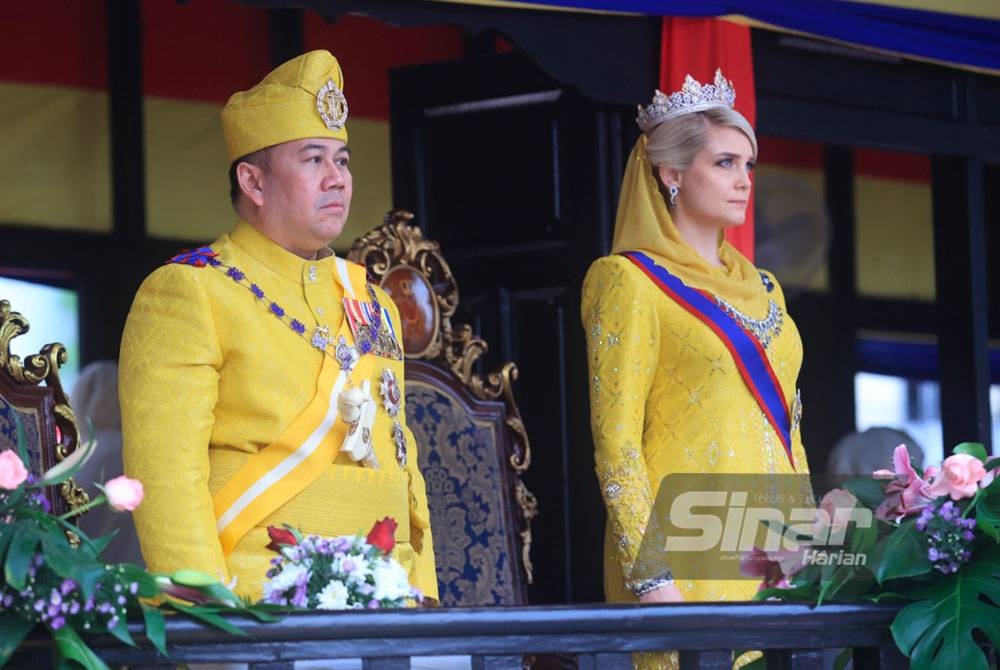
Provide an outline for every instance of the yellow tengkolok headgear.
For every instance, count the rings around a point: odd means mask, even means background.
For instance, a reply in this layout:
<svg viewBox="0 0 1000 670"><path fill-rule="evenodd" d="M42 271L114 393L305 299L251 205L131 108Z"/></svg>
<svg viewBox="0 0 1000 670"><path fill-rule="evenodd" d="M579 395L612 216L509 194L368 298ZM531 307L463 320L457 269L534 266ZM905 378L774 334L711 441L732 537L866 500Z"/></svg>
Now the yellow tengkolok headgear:
<svg viewBox="0 0 1000 670"><path fill-rule="evenodd" d="M347 101L343 93L343 76L337 59L325 50L316 50L297 57L282 64L251 89L233 94L222 111L222 122L229 158L231 162L255 151L293 140L309 138L332 138L347 142L348 137L345 125L348 113Z"/></svg>

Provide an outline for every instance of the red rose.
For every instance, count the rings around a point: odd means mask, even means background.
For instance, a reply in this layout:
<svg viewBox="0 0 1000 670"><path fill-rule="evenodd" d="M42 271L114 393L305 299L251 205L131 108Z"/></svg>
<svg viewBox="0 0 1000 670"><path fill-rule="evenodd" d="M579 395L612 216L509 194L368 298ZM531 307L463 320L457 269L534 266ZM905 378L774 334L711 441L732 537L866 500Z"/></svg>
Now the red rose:
<svg viewBox="0 0 1000 670"><path fill-rule="evenodd" d="M382 520L376 522L367 536L367 541L370 545L380 548L387 556L391 551L395 545L394 533L398 525L391 517L386 517Z"/></svg>
<svg viewBox="0 0 1000 670"><path fill-rule="evenodd" d="M268 526L267 531L271 541L267 546L267 548L279 553L282 546L294 546L298 544L298 540L293 532L286 528L279 528L272 526Z"/></svg>

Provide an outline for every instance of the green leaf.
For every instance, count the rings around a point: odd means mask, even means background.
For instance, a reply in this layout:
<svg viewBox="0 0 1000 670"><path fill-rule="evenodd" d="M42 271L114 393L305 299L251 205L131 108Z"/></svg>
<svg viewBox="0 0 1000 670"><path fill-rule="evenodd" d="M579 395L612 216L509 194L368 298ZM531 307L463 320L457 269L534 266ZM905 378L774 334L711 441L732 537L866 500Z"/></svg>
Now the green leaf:
<svg viewBox="0 0 1000 670"><path fill-rule="evenodd" d="M9 610L0 612L0 667L3 667L20 644L34 626L34 622L23 618L15 612Z"/></svg>
<svg viewBox="0 0 1000 670"><path fill-rule="evenodd" d="M869 555L872 565L869 566L879 583L883 585L887 580L905 577L912 577L928 573L934 568L927 556L928 548L925 537L915 526L913 518L902 522L897 529L874 547Z"/></svg>
<svg viewBox="0 0 1000 670"><path fill-rule="evenodd" d="M985 495L978 500L975 507L975 516L977 527L996 542L1000 542L1000 496L994 495L989 490L998 482L1000 482L1000 478L996 478L985 491Z"/></svg>
<svg viewBox="0 0 1000 670"><path fill-rule="evenodd" d="M123 643L134 647L136 644L128 631L127 620L125 616L121 616L116 619L115 625L107 628L108 632Z"/></svg>
<svg viewBox="0 0 1000 670"><path fill-rule="evenodd" d="M110 670L106 664L90 649L70 626L63 626L62 628L52 631L52 637L56 644L58 654L61 658L60 667L65 667L69 665L66 661L74 662L86 670Z"/></svg>
<svg viewBox="0 0 1000 670"><path fill-rule="evenodd" d="M219 609L214 607L192 606L180 605L176 603L172 603L173 607L184 614L231 634L245 636L245 632L222 617L218 615ZM229 612L228 608L224 608Z"/></svg>
<svg viewBox="0 0 1000 670"><path fill-rule="evenodd" d="M954 447L952 451L953 454L966 454L974 457L983 462L987 461L988 455L985 447L982 443L974 442L963 442Z"/></svg>
<svg viewBox="0 0 1000 670"><path fill-rule="evenodd" d="M145 625L145 632L146 636L157 650L163 655L169 657L166 647L166 640L165 621L163 613L159 608L143 604L142 608Z"/></svg>
<svg viewBox="0 0 1000 670"><path fill-rule="evenodd" d="M92 438L84 444L78 443L76 449L63 460L42 474L39 482L39 486L49 486L63 482L74 474L92 454L97 445L96 440Z"/></svg>
<svg viewBox="0 0 1000 670"><path fill-rule="evenodd" d="M849 480L843 484L843 488L850 492L858 499L861 504L870 509L875 510L881 504L885 497L885 490L888 480L877 480L873 478L859 478Z"/></svg>
<svg viewBox="0 0 1000 670"><path fill-rule="evenodd" d="M138 589L137 596L144 598L152 598L162 594L154 576L139 566L132 564L119 564L117 568L120 574L125 581L138 583Z"/></svg>
<svg viewBox="0 0 1000 670"><path fill-rule="evenodd" d="M848 544L850 551L856 553L865 553L871 550L877 542L880 536L880 528L886 526L884 522L874 517L874 514L871 519L871 523L866 527L856 524L854 526Z"/></svg>
<svg viewBox="0 0 1000 670"><path fill-rule="evenodd" d="M875 578L869 570L855 566L845 566L839 567L830 581L823 585L817 604L819 605L823 601L855 601L869 593L875 585Z"/></svg>
<svg viewBox="0 0 1000 670"><path fill-rule="evenodd" d="M976 554L974 563L965 564L957 573L946 578L928 582L914 591L913 596L921 599L901 609L890 628L899 649L910 658L912 670L940 668L961 668L965 670L986 670L988 666L985 656L974 636L975 631L981 631L996 647L1000 642L1000 576L1000 547L991 547Z"/></svg>
<svg viewBox="0 0 1000 670"><path fill-rule="evenodd" d="M95 592L97 583L106 573L105 567L95 564L82 569L75 570L73 578L79 583L83 594L85 598L89 598L93 596Z"/></svg>
<svg viewBox="0 0 1000 670"><path fill-rule="evenodd" d="M3 561L6 554L6 550L14 534L15 524L3 523L5 524L0 524L0 561Z"/></svg>
<svg viewBox="0 0 1000 670"><path fill-rule="evenodd" d="M85 552L73 549L62 534L56 535L46 534L41 539L42 552L46 562L55 573L62 576L76 579L76 573L96 564Z"/></svg>
<svg viewBox="0 0 1000 670"><path fill-rule="evenodd" d="M15 526L4 564L4 575L7 583L12 587L18 590L24 589L29 568L39 539L33 527L25 522L18 522Z"/></svg>

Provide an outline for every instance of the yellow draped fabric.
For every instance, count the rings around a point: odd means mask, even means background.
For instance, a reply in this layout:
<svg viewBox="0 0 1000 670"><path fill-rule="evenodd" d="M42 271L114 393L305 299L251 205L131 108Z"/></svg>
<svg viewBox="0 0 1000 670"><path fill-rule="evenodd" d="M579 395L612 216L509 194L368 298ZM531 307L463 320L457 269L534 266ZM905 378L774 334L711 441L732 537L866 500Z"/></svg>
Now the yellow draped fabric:
<svg viewBox="0 0 1000 670"><path fill-rule="evenodd" d="M125 465L127 474L143 481L147 498L134 514L144 557L151 570L197 569L229 579L237 577L236 593L258 599L272 553L267 548L266 526L287 523L305 532L330 536L367 532L375 521L387 515L398 521L396 556L409 572L411 583L429 597L438 597L424 481L417 467L416 446L407 429L408 465L399 467L391 434L393 424L376 393L378 410L373 429L373 442L380 469L364 468L341 452L309 486L247 532L225 557L218 536L212 498L252 455L272 443L313 400L325 355L268 311L267 305L216 268L171 264L158 269L143 283L133 304L122 341L120 394L122 403ZM309 329L324 325L336 334L345 315L334 255L308 262L277 246L243 221L212 245L224 264L238 268L272 300ZM374 390L386 367L403 383L403 362L377 357L370 376ZM383 291L375 289L399 333L398 311Z"/></svg>
<svg viewBox="0 0 1000 670"><path fill-rule="evenodd" d="M583 288L582 317L588 344L589 388L597 473L608 513L605 549L605 594L609 601L635 601L628 582L661 479L672 473L793 473L792 467L778 437L744 383L729 351L708 327L663 293L643 272L621 255L598 259L588 271ZM709 264L683 240L672 221L645 155L645 139L642 135L630 157L621 192L613 251L641 250L689 285L718 295L746 316L764 319L772 299L784 313L784 298L773 276L766 275L774 287L769 292L758 270L720 237L721 269ZM783 326L765 350L787 400L792 401L802 357L801 342L793 321L783 313ZM751 580L698 580L679 577L676 583L686 600L701 601L750 599L759 585ZM795 472L802 474L808 471L798 428L791 433Z"/></svg>

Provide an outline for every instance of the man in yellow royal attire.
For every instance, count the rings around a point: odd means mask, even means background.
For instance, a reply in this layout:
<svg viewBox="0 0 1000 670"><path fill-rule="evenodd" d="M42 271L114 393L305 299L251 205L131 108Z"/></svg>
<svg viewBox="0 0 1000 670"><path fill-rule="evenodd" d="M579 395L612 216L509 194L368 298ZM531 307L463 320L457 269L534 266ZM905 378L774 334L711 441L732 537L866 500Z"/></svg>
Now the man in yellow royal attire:
<svg viewBox="0 0 1000 670"><path fill-rule="evenodd" d="M328 536L365 533L385 515L397 520L395 555L424 596L438 598L425 485L418 468L413 437L404 425L402 340L397 308L383 291L367 282L364 268L336 257L327 245L341 233L348 215L352 191L343 78L337 60L326 51L313 51L283 64L250 90L233 94L221 114L230 161L231 198L239 218L233 230L206 247L181 253L146 279L135 297L122 338L120 387L126 472L144 483L147 499L134 514L143 554L151 571L194 569L232 581L238 594L259 599L271 557L267 527L288 524L306 533Z"/></svg>

